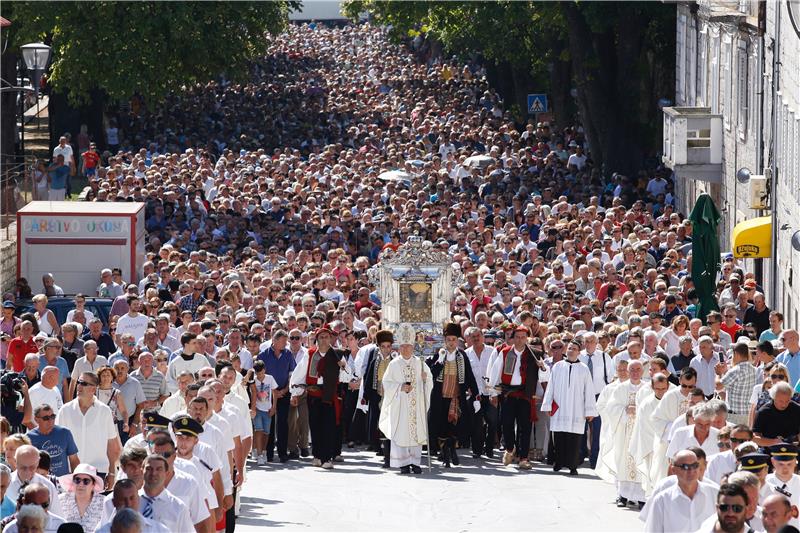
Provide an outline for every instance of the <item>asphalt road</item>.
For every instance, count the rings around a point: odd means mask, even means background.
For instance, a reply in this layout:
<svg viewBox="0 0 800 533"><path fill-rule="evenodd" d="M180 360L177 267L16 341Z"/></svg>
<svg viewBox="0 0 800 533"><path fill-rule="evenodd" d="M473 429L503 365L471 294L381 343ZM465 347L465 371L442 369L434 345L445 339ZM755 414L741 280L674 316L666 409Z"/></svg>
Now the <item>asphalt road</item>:
<svg viewBox="0 0 800 533"><path fill-rule="evenodd" d="M589 468L581 468L577 477L552 472L551 467L536 462L532 471L522 472L511 466L505 468L499 459L474 461L466 450L461 450L462 466L445 469L434 465L431 474L426 469L420 476L402 476L395 470L385 471L374 453L358 450L344 452L345 462L336 464L332 472L312 467L308 458L283 465L278 463L257 467L251 461L242 495L237 531L261 531L271 528L296 531L641 531L643 523L638 520L638 511L616 508L614 487L597 478Z"/></svg>

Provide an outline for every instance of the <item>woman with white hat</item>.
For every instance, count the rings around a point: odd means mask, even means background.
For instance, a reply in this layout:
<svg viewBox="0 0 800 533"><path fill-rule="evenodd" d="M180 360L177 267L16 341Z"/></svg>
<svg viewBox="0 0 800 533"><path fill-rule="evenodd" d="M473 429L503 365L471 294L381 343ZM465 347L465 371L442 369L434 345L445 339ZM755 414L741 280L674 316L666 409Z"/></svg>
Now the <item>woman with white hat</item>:
<svg viewBox="0 0 800 533"><path fill-rule="evenodd" d="M65 492L58 494L66 522L79 522L85 531L94 531L99 524L102 517L104 497L101 493L104 487L103 481L97 474L95 467L88 464L83 463L78 465L72 473L59 477L59 481Z"/></svg>

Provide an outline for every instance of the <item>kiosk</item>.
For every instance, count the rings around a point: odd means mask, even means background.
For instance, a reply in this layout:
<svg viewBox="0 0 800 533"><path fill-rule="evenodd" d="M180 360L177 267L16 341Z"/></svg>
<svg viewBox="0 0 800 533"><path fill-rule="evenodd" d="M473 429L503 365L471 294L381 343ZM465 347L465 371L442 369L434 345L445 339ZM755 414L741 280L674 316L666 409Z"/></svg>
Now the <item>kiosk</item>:
<svg viewBox="0 0 800 533"><path fill-rule="evenodd" d="M121 202L114 203L33 201L17 212L17 277L26 277L33 288L41 285L41 276L49 272L53 274L58 285L68 294L83 293L93 297L100 282L100 271L104 268L121 268L123 279L129 282L137 282L145 259L145 203Z"/></svg>

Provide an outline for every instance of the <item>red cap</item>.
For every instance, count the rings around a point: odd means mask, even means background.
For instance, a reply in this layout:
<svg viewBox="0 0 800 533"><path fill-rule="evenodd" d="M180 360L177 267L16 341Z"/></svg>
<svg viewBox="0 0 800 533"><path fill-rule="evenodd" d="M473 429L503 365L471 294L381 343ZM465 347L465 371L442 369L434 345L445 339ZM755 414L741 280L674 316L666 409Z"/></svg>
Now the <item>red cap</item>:
<svg viewBox="0 0 800 533"><path fill-rule="evenodd" d="M320 333L326 333L330 335L331 336L336 336L336 333L330 328L329 324L325 324L321 327L316 329L315 334L318 337Z"/></svg>
<svg viewBox="0 0 800 533"><path fill-rule="evenodd" d="M531 334L530 333L530 330L526 327L521 325L514 328L514 333L519 332L523 332L527 335Z"/></svg>

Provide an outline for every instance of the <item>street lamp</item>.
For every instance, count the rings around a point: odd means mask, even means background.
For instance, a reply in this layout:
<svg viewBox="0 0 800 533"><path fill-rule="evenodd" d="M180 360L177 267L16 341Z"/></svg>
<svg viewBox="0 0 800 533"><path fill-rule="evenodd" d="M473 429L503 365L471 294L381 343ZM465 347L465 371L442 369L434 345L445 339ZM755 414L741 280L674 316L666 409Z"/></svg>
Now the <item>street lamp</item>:
<svg viewBox="0 0 800 533"><path fill-rule="evenodd" d="M37 116L37 128L38 130L39 108L39 91L41 76L48 64L51 52L51 47L40 42L38 43L32 43L21 46L21 52L27 68L32 73L32 83L35 93L37 109L36 118Z"/></svg>

